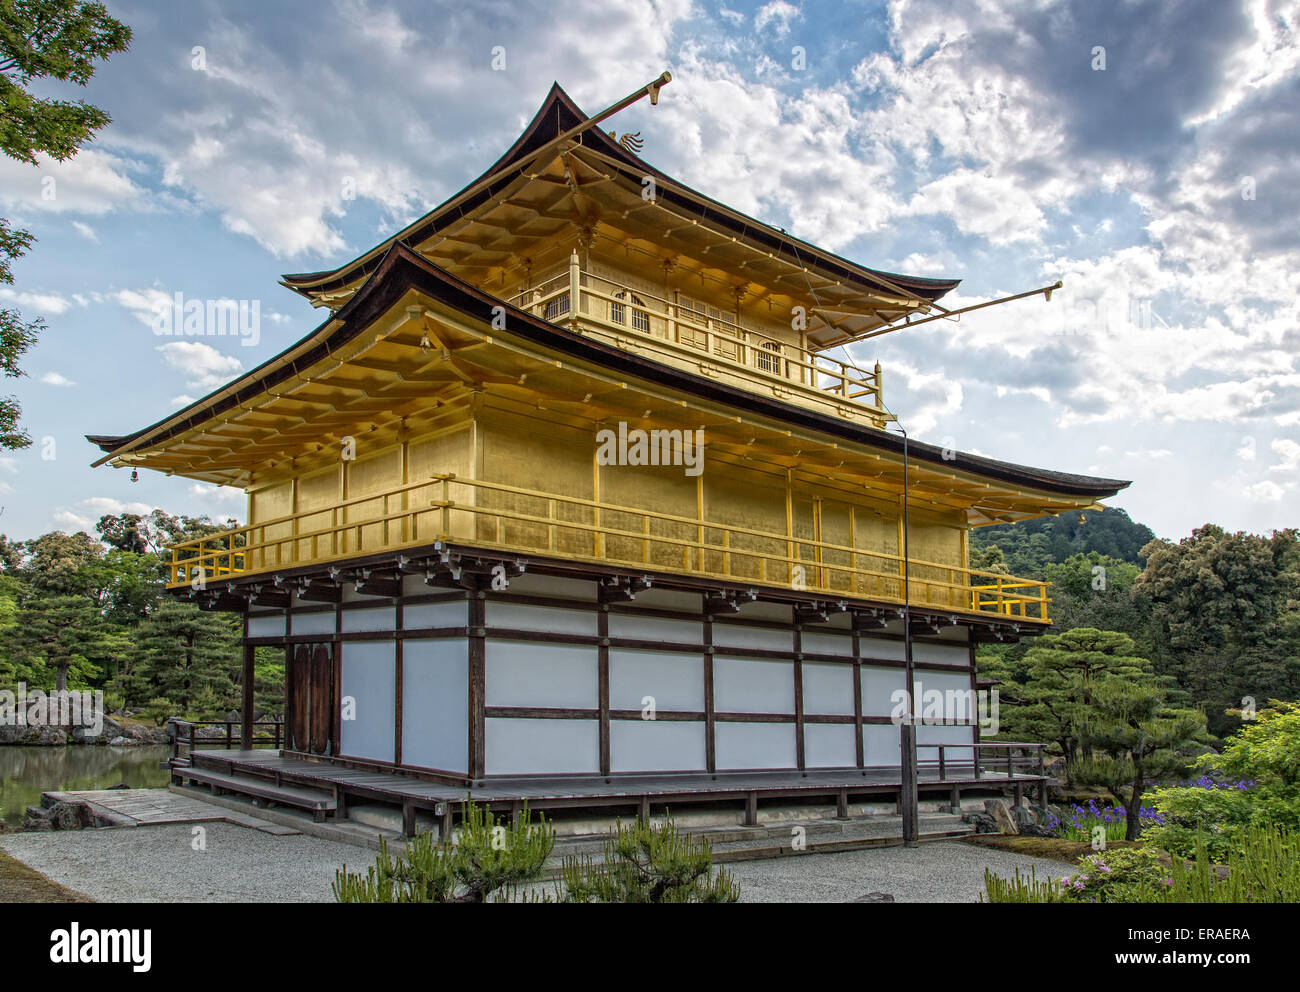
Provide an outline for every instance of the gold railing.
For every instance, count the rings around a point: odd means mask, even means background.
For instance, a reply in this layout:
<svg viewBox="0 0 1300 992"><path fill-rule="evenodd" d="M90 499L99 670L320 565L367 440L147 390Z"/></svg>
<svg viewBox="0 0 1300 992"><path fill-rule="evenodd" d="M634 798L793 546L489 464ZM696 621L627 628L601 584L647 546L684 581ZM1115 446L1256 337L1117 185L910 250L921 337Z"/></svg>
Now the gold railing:
<svg viewBox="0 0 1300 992"><path fill-rule="evenodd" d="M683 360L704 361L741 372L752 383L788 390L794 388L821 398L832 397L865 406L885 419L892 419L883 408L879 366L870 371L744 326L712 307L678 296L671 300L590 273L573 262L570 267L509 299L513 305L556 323L578 322L585 329L620 340L630 336L647 340Z"/></svg>
<svg viewBox="0 0 1300 992"><path fill-rule="evenodd" d="M955 564L912 559L905 564L900 555L803 537L447 475L440 475L386 492L354 498L327 509L307 510L173 546L169 582L174 587L351 558L444 541L514 553L531 552L553 557L778 587L827 595L903 604L905 585L911 604L966 613L989 614L1048 623L1047 583L969 569ZM372 512L352 519L362 508Z"/></svg>

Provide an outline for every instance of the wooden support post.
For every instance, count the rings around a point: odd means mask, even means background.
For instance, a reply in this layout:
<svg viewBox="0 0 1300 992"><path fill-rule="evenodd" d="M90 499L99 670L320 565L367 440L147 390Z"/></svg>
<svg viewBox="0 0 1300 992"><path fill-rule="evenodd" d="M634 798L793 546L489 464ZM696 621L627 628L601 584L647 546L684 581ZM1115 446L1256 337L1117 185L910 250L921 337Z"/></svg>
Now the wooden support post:
<svg viewBox="0 0 1300 992"><path fill-rule="evenodd" d="M251 750L253 745L253 728L255 700L254 694L255 684L254 662L256 649L245 641L243 648L242 678L241 729L240 747L244 750ZM245 618L245 636L247 638L248 622Z"/></svg>
<svg viewBox="0 0 1300 992"><path fill-rule="evenodd" d="M960 786L954 783L950 789L950 812L955 813L960 813L961 809Z"/></svg>
<svg viewBox="0 0 1300 992"><path fill-rule="evenodd" d="M1038 806L1041 811L1046 812L1048 808L1048 784L1046 778L1039 781L1038 790Z"/></svg>
<svg viewBox="0 0 1300 992"><path fill-rule="evenodd" d="M468 715L469 723L468 746L468 769L471 780L481 780L485 774L486 732L485 707L486 658L486 639L485 632L486 612L485 595L480 589L470 593L468 604L469 635L468 639L469 667Z"/></svg>
<svg viewBox="0 0 1300 992"><path fill-rule="evenodd" d="M1018 782L1013 785L1013 806L1023 806L1023 785Z"/></svg>
<svg viewBox="0 0 1300 992"><path fill-rule="evenodd" d="M609 634L609 613L607 604L599 604L597 613L599 644L597 650L598 672L598 685L600 770L602 775L607 777L611 775L611 726L610 703L610 664L608 638Z"/></svg>
<svg viewBox="0 0 1300 992"><path fill-rule="evenodd" d="M409 800L403 802L402 807L403 837L414 837L416 832L415 807Z"/></svg>
<svg viewBox="0 0 1300 992"><path fill-rule="evenodd" d="M642 795L639 800L638 811L638 819L643 824L648 824L650 817L650 800L648 795Z"/></svg>
<svg viewBox="0 0 1300 992"><path fill-rule="evenodd" d="M849 819L849 798L847 789L841 789L837 794L836 813L837 819Z"/></svg>
<svg viewBox="0 0 1300 992"><path fill-rule="evenodd" d="M744 825L748 826L758 826L758 805L757 801L758 797L756 792L750 792L746 794L745 805Z"/></svg>
<svg viewBox="0 0 1300 992"><path fill-rule="evenodd" d="M440 821L440 833L439 840L443 843L449 843L452 837L454 817L452 805L448 803L444 805Z"/></svg>
<svg viewBox="0 0 1300 992"><path fill-rule="evenodd" d="M902 786L900 792L903 838L905 846L917 846L919 835L919 827L915 733L915 726L910 721L900 725Z"/></svg>

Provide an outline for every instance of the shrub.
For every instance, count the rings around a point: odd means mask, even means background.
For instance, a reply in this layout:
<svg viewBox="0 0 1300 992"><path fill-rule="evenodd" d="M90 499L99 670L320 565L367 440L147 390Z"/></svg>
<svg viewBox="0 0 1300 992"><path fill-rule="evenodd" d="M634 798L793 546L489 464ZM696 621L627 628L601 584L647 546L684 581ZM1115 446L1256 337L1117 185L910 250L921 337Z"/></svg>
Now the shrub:
<svg viewBox="0 0 1300 992"><path fill-rule="evenodd" d="M365 876L347 872L346 867L337 872L332 891L339 903L483 903L493 897L495 901L508 901L517 885L538 879L555 843L555 833L542 816L537 824L531 824L527 809L509 826L498 824L490 811L468 801L462 807L463 822L453 844L435 842L430 832L422 832L408 842L405 851L393 858L383 840L376 864L368 869Z"/></svg>
<svg viewBox="0 0 1300 992"><path fill-rule="evenodd" d="M1238 848L1228 855L1226 867L1214 864L1204 843L1199 843L1190 862L1175 856L1167 867L1156 850L1149 845L1118 849L1089 856L1080 863L1081 871L1052 883L1016 875L1014 879L1003 879L986 870L987 902L1051 902L1074 901L1134 903L1292 903L1300 901L1300 833L1252 825L1241 831Z"/></svg>
<svg viewBox="0 0 1300 992"><path fill-rule="evenodd" d="M561 872L561 897L564 901L582 903L733 903L739 900L739 889L731 875L723 870L712 875L712 854L708 840L679 833L670 817L656 827L640 821L626 827L619 822L615 834L604 841L603 862L595 863L588 857L566 859Z"/></svg>
<svg viewBox="0 0 1300 992"><path fill-rule="evenodd" d="M170 699L163 697L156 697L149 700L144 709L144 713L158 726L164 725L169 718L177 714L178 708Z"/></svg>
<svg viewBox="0 0 1300 992"><path fill-rule="evenodd" d="M1152 901L1144 896L1160 887L1171 884L1168 866L1161 862L1158 849L1145 846L1117 848L1087 856L1079 862L1080 871L1061 879L1059 883L1071 900L1081 902L1115 903Z"/></svg>
<svg viewBox="0 0 1300 992"><path fill-rule="evenodd" d="M1203 756L1197 764L1208 772L1195 781L1157 790L1150 799L1153 806L1167 822L1152 830L1148 838L1179 857L1192 857L1198 842L1204 844L1212 861L1224 862L1251 826L1270 826L1287 830L1300 830L1300 704L1272 701L1269 708L1259 710L1256 721L1244 725L1225 745L1222 753Z"/></svg>

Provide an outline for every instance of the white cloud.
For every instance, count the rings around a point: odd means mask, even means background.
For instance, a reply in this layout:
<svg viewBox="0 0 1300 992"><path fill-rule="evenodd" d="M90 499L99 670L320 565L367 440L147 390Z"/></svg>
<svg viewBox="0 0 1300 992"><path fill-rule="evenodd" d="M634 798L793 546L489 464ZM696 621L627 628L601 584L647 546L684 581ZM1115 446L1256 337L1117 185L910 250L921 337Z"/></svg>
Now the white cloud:
<svg viewBox="0 0 1300 992"><path fill-rule="evenodd" d="M0 286L0 301L6 301L19 307L33 311L42 316L58 316L70 310L78 302L61 294L52 292L35 292L19 291L6 287Z"/></svg>
<svg viewBox="0 0 1300 992"><path fill-rule="evenodd" d="M784 0L771 0L757 11L754 17L754 26L756 31L762 33L770 24L776 37L783 37L789 34L791 23L796 20L802 19L802 13L799 7Z"/></svg>
<svg viewBox="0 0 1300 992"><path fill-rule="evenodd" d="M57 372L49 371L42 375L40 381L45 384L60 387L70 387L75 385L76 383Z"/></svg>
<svg viewBox="0 0 1300 992"><path fill-rule="evenodd" d="M1285 494L1285 488L1269 480L1263 480L1247 486L1242 491L1243 498L1252 502L1279 502Z"/></svg>
<svg viewBox="0 0 1300 992"><path fill-rule="evenodd" d="M1300 472L1300 444L1289 438L1277 438L1272 441L1270 446L1273 452L1279 456L1280 461L1269 468L1269 472L1280 472L1287 473Z"/></svg>
<svg viewBox="0 0 1300 992"><path fill-rule="evenodd" d="M38 155L38 164L34 166L21 163L6 157L0 157L0 206L44 212L101 215L124 209L146 209L150 204L150 197L146 189L134 181L128 173L140 169L139 164L98 147L87 147L63 162L57 162L44 155Z"/></svg>
<svg viewBox="0 0 1300 992"><path fill-rule="evenodd" d="M52 518L56 529L72 532L83 531L94 534L94 521L86 517L65 508L59 508L53 513Z"/></svg>
<svg viewBox="0 0 1300 992"><path fill-rule="evenodd" d="M145 515L151 512L154 508L151 504L140 502L124 501L109 497L90 497L77 502L76 506L88 512L93 513L96 517L104 515L115 515L127 513Z"/></svg>
<svg viewBox="0 0 1300 992"><path fill-rule="evenodd" d="M108 297L126 309L143 324L152 328L155 317L160 311L167 310L173 306L173 299L172 295L157 287L136 290L126 289L110 293Z"/></svg>
<svg viewBox="0 0 1300 992"><path fill-rule="evenodd" d="M202 342L186 341L173 341L159 346L155 349L161 353L167 366L181 373L189 387L204 390L211 390L225 383L236 373L242 369L242 363L233 356L229 356Z"/></svg>
<svg viewBox="0 0 1300 992"><path fill-rule="evenodd" d="M89 225L80 221L73 221L71 227L80 235L87 240L93 243L98 243L99 239L95 230Z"/></svg>

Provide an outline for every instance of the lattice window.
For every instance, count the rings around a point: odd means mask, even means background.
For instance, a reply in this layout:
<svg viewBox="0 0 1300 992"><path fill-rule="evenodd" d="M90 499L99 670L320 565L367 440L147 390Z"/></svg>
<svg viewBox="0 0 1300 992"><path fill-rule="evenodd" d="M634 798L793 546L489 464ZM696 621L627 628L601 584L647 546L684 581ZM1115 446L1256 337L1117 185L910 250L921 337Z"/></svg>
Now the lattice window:
<svg viewBox="0 0 1300 992"><path fill-rule="evenodd" d="M780 375L780 345L773 341L763 341L754 354L756 368L763 371Z"/></svg>
<svg viewBox="0 0 1300 992"><path fill-rule="evenodd" d="M567 292L547 301L545 311L545 319L549 320L553 320L560 316L569 312L570 308L570 296Z"/></svg>
<svg viewBox="0 0 1300 992"><path fill-rule="evenodd" d="M645 310L637 308L645 306L644 301L627 291L621 291L614 295L616 299L624 302L610 302L610 320L615 323L626 324L626 310L629 303L632 308L631 321L633 329L645 333L649 333L650 327L649 315Z"/></svg>

